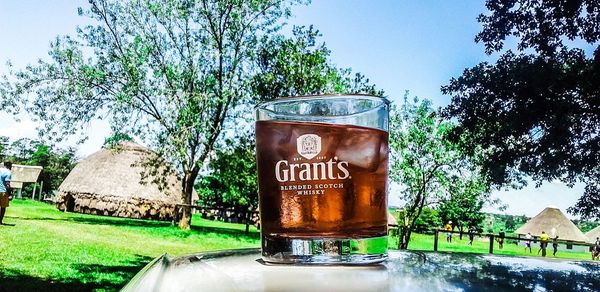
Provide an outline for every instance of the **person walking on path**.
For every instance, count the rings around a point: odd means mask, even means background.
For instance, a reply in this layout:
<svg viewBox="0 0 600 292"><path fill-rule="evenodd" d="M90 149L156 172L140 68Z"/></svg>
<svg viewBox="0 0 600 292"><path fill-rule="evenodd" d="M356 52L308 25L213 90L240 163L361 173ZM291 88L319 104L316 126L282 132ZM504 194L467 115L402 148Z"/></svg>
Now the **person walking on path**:
<svg viewBox="0 0 600 292"><path fill-rule="evenodd" d="M499 233L498 239L499 249L503 249L503 245L505 237L505 233L503 229L501 229L501 231Z"/></svg>
<svg viewBox="0 0 600 292"><path fill-rule="evenodd" d="M553 256L557 256L556 255L558 248L558 240L559 236L556 236L553 240L552 245L553 243Z"/></svg>
<svg viewBox="0 0 600 292"><path fill-rule="evenodd" d="M532 239L531 233L528 233L525 237L526 241L525 239L525 250L526 252L528 248L529 250L531 255L532 251L531 247Z"/></svg>
<svg viewBox="0 0 600 292"><path fill-rule="evenodd" d="M545 257L546 255L546 250L549 238L549 236L544 232L546 231L542 231L542 233L540 236L540 249L542 252L542 256ZM539 255L539 250L538 253Z"/></svg>
<svg viewBox="0 0 600 292"><path fill-rule="evenodd" d="M12 190L10 186L10 182L12 178L11 167L12 169L12 162L8 161L4 161L4 167L0 169L0 225L5 225L3 221L7 206L9 208L9 202L12 198Z"/></svg>
<svg viewBox="0 0 600 292"><path fill-rule="evenodd" d="M447 231L446 236L447 234L447 238L446 238L448 243L451 243L452 239L452 233L451 233L453 228L452 227L452 221L448 221L448 222L445 226L445 230Z"/></svg>

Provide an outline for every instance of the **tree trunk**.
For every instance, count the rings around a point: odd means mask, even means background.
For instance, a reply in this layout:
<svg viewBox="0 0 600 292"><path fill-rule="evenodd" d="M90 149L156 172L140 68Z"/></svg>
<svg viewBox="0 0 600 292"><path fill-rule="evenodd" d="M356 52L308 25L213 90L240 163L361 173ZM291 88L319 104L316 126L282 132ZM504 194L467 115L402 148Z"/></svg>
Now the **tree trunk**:
<svg viewBox="0 0 600 292"><path fill-rule="evenodd" d="M197 174L185 172L182 184L183 185L182 204L186 204L179 209L181 213L179 217L179 227L184 230L189 230L191 225L192 214L190 206L188 206L192 204L192 196L195 178L196 178Z"/></svg>
<svg viewBox="0 0 600 292"><path fill-rule="evenodd" d="M409 240L410 242L411 230L412 228L409 226L404 225L400 230L399 240L399 244L398 248L402 250L406 250L408 248Z"/></svg>
<svg viewBox="0 0 600 292"><path fill-rule="evenodd" d="M410 240L411 227L410 222L412 221L409 217L405 215L403 219L402 225L399 228L399 238L398 249L402 250L406 250L408 246L408 244ZM408 209L405 213L405 214L408 213Z"/></svg>
<svg viewBox="0 0 600 292"><path fill-rule="evenodd" d="M462 240L463 232L463 228L462 226L458 226L460 234L459 232L459 240Z"/></svg>

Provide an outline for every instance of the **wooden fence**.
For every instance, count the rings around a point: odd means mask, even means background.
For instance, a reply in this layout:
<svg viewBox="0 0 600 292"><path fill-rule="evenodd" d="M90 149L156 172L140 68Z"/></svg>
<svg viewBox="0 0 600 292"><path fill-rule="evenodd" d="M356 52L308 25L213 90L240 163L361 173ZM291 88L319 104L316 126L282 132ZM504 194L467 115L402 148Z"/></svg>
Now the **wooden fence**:
<svg viewBox="0 0 600 292"><path fill-rule="evenodd" d="M188 207L201 213L209 213L210 211L233 212L237 214L240 214L243 219L243 223L246 225L245 230L246 235L249 234L249 226L253 223L252 219L255 215L257 216L259 212L257 211L249 211L239 210L231 208L213 207L209 207L196 205L184 204L176 204L174 209L173 224L175 224L180 221L181 209L184 207Z"/></svg>
<svg viewBox="0 0 600 292"><path fill-rule="evenodd" d="M474 236L483 237L487 237L489 240L489 253L493 255L494 249L494 245L495 239L499 238L499 234L483 233L471 233ZM467 232L454 231L440 230L434 230L434 243L433 250L438 252L438 244L439 232L444 234L448 233L455 234L461 234L468 237L470 233ZM539 237L532 237L531 239L527 239L523 237L506 236L502 237L504 241L509 240L516 240L517 242L524 241L530 241L532 245L540 241ZM582 246L591 247L591 244L582 242L569 241L569 240L558 239L556 243L566 245L568 249L574 245L578 246ZM551 238L547 241L548 245L553 243L553 239Z"/></svg>

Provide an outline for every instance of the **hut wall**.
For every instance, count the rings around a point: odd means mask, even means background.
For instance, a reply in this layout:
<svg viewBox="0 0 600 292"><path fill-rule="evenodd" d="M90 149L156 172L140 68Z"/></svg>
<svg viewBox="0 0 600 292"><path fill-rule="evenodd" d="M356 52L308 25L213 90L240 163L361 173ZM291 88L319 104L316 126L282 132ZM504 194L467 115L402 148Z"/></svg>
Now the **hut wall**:
<svg viewBox="0 0 600 292"><path fill-rule="evenodd" d="M127 198L112 196L98 196L93 194L79 193L72 193L59 193L56 201L58 209L62 211L69 211L87 214L108 216L141 219L163 220L168 221L173 219L174 205L165 203L161 201L149 200L141 198Z"/></svg>

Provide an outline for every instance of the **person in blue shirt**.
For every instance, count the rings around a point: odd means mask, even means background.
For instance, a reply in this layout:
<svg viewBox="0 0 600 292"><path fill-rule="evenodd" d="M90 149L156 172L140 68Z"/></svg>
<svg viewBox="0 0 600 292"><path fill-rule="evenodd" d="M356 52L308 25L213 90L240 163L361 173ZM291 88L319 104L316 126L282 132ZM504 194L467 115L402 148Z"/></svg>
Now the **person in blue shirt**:
<svg viewBox="0 0 600 292"><path fill-rule="evenodd" d="M4 167L0 169L0 225L4 225L3 220L6 210L9 205L9 202L12 198L12 190L10 186L10 182L12 178L11 167L12 169L12 162L8 161L4 161Z"/></svg>

